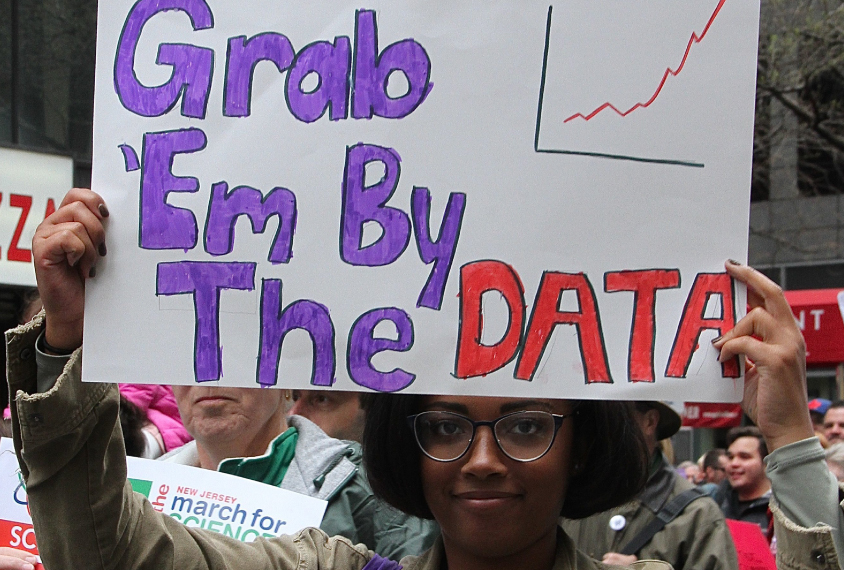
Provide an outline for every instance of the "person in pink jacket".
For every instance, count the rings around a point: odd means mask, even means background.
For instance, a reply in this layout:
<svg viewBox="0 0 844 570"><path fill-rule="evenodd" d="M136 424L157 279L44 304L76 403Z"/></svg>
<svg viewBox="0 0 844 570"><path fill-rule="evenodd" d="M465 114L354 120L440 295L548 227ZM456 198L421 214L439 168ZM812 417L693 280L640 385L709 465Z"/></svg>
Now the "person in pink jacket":
<svg viewBox="0 0 844 570"><path fill-rule="evenodd" d="M173 393L169 386L150 385L119 384L120 394L147 414L148 419L152 426L148 426L143 429L147 445L147 450L143 457L154 458L179 447L193 439L183 425ZM157 443L161 451L156 453L154 448Z"/></svg>

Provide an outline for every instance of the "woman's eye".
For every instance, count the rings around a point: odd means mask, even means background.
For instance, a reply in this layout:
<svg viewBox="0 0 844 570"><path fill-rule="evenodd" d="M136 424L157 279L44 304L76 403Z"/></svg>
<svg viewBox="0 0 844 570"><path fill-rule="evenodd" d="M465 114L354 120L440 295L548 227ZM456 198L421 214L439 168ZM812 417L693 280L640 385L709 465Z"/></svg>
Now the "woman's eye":
<svg viewBox="0 0 844 570"><path fill-rule="evenodd" d="M456 422L448 420L442 420L431 424L430 429L433 434L441 437L458 435L463 432L462 426Z"/></svg>
<svg viewBox="0 0 844 570"><path fill-rule="evenodd" d="M539 433L542 429L541 423L532 419L523 419L514 423L509 430L513 435L533 435Z"/></svg>

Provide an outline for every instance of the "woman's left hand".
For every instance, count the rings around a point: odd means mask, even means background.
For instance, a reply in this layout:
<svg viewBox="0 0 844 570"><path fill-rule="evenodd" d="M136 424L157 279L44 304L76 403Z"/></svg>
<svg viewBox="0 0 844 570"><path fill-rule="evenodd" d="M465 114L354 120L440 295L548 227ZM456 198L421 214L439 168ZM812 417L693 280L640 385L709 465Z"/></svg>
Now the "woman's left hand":
<svg viewBox="0 0 844 570"><path fill-rule="evenodd" d="M38 562L38 558L29 552L6 547L0 547L0 570L34 570Z"/></svg>
<svg viewBox="0 0 844 570"><path fill-rule="evenodd" d="M731 261L726 263L727 273L747 285L749 312L733 329L714 341L713 345L721 351L719 360L723 362L738 355L747 356L744 392L742 406L745 412L761 430L771 451L788 444L815 436L808 411L805 358L805 343L789 305L780 287L765 276L752 268Z"/></svg>

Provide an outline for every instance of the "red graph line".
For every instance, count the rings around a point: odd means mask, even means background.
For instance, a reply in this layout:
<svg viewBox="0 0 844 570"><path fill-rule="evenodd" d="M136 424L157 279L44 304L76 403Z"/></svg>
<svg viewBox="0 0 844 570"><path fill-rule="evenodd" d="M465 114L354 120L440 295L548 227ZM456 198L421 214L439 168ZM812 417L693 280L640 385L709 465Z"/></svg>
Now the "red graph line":
<svg viewBox="0 0 844 570"><path fill-rule="evenodd" d="M581 113L577 113L564 120L564 124L577 118L588 121L606 109L610 109L622 117L626 117L627 115L640 108L647 108L656 100L664 86L669 76L676 76L681 72L685 65L693 44L699 43L703 40L724 4L727 0L720 0L712 15L706 25L699 37L696 32L692 33L680 65L674 70L667 68L658 87L650 98L644 103L640 102L635 105L626 111L621 111L609 102L605 103L587 115Z"/></svg>

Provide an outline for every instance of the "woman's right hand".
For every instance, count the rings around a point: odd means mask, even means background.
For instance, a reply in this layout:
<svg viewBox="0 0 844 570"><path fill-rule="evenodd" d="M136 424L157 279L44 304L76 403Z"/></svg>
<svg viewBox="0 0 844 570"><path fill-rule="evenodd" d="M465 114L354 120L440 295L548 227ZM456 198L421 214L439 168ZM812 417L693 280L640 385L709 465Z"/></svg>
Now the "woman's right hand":
<svg viewBox="0 0 844 570"><path fill-rule="evenodd" d="M45 340L48 345L65 350L74 349L82 345L85 280L94 276L97 259L106 254L104 220L108 215L108 211L101 197L90 190L77 188L71 190L64 198L58 210L44 220L37 228L32 246L38 288L46 314Z"/></svg>

